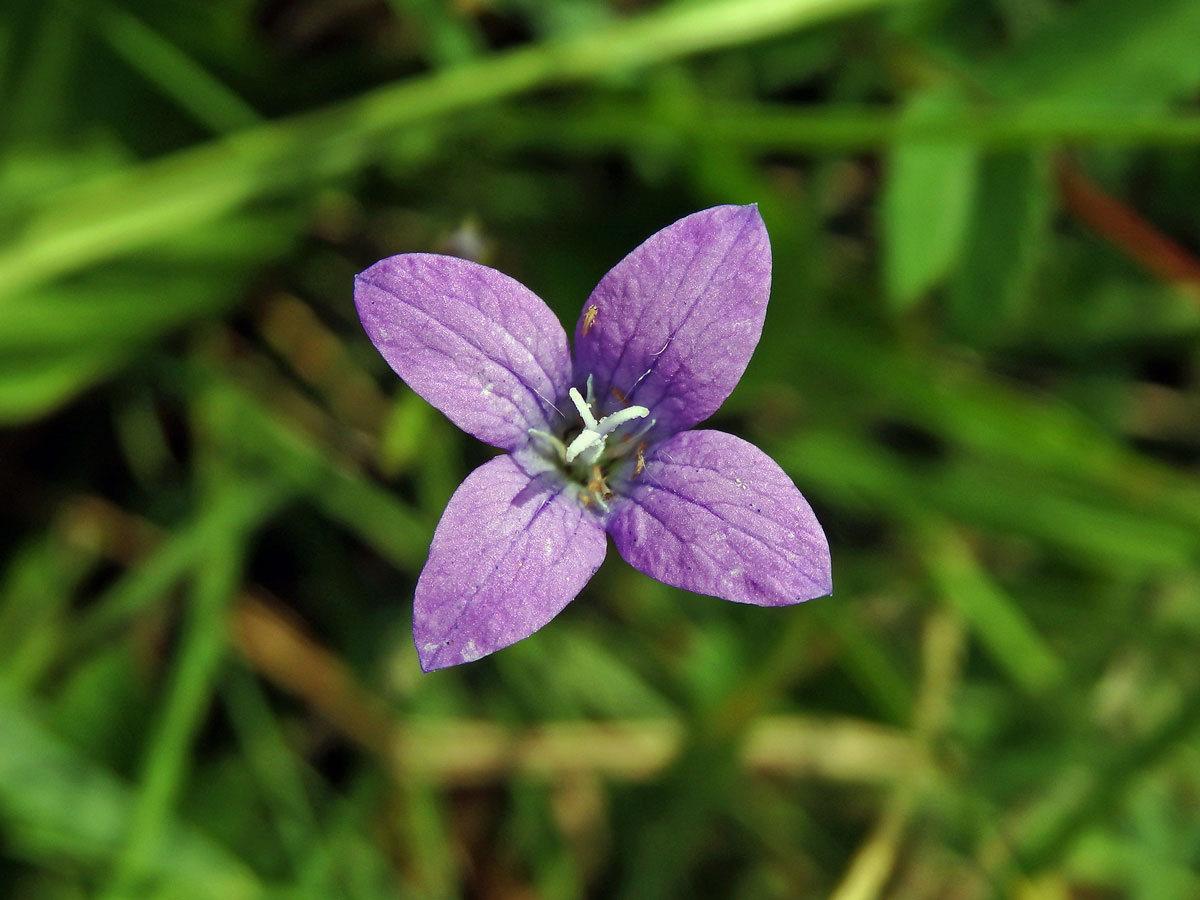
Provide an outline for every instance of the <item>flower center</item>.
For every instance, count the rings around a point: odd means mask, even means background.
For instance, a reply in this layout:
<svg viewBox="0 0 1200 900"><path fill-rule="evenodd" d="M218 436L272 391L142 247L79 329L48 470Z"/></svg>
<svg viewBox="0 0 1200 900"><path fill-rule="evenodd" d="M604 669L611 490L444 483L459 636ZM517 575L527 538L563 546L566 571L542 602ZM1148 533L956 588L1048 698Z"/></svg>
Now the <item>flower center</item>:
<svg viewBox="0 0 1200 900"><path fill-rule="evenodd" d="M596 404L590 375L586 387L586 397L576 388L569 389L569 396L579 415L579 421L557 435L534 429L529 430L531 435L553 448L553 457L563 472L581 487L580 497L588 505L595 504L607 512L607 500L614 496L606 483L614 461L625 456L636 447L639 461L637 472L641 471L641 451L645 444L636 441L655 424L651 418L634 431L616 434L624 425L649 417L649 410L642 406L626 406L598 419L593 411ZM575 431L580 424L583 429Z"/></svg>
<svg viewBox="0 0 1200 900"><path fill-rule="evenodd" d="M595 465L604 453L608 438L616 429L628 422L647 417L650 410L641 406L631 406L617 411L597 421L591 410L592 400L589 378L589 397L586 401L581 395L577 388L570 388L569 396L579 412L584 425L583 431L565 448L565 463L571 464L578 460L585 466Z"/></svg>

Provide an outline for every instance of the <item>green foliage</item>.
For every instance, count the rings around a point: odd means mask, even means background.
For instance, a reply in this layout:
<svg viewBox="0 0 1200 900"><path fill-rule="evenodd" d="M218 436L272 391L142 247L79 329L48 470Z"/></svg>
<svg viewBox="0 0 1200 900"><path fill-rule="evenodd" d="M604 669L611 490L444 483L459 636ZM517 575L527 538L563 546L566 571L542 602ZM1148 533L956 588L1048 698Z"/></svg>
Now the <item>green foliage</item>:
<svg viewBox="0 0 1200 900"><path fill-rule="evenodd" d="M1003 340L1007 323L1019 321L1027 312L1035 286L1040 258L1053 210L1053 197L1048 154L1040 149L1029 151L1009 151L986 156L982 161L971 218L967 227L961 267L949 289L947 317L959 334L981 345Z"/></svg>
<svg viewBox="0 0 1200 900"><path fill-rule="evenodd" d="M938 138L899 141L891 147L880 210L885 237L883 266L885 281L892 306L899 311L905 311L921 299L923 294L942 280L957 261L966 234L978 169L978 148L968 141ZM912 127L961 115L962 101L957 92L936 89L912 97L903 111L901 119Z"/></svg>
<svg viewBox="0 0 1200 900"><path fill-rule="evenodd" d="M0 10L0 748L0 899L129 898L767 897L1183 897L1200 895L1200 688L1193 649L1200 638L1200 163L1200 6L1193 1L752 0L306 3L11 2ZM468 667L421 676L409 637L411 593L445 499L486 453L400 384L365 340L351 307L351 276L379 257L404 251L466 252L527 282L571 325L589 288L625 250L682 214L723 202L758 202L773 239L774 285L766 332L744 381L711 424L749 436L779 460L816 507L833 545L835 596L792 609L747 609L663 587L612 558L575 603L537 636ZM1089 185L1091 206L1063 185Z"/></svg>

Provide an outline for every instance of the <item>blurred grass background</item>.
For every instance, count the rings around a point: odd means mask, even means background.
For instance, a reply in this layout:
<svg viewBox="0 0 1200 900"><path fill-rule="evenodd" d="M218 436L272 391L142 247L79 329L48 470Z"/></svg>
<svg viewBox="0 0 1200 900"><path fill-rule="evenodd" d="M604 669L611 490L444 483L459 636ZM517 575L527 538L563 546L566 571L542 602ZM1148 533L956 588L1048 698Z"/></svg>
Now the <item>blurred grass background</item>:
<svg viewBox="0 0 1200 900"><path fill-rule="evenodd" d="M1152 900L1200 897L1200 151L1200 5L1192 0L451 0L6 1L0 17L0 898L730 898ZM766 332L743 383L711 424L751 438L782 463L816 508L833 545L835 596L781 611L744 608L666 588L611 558L577 601L536 637L467 667L422 677L410 641L412 587L446 498L487 452L414 397L385 367L356 324L350 278L382 255L419 250L460 253L500 267L544 296L570 327L594 282L643 237L699 207L757 201L772 236L776 273Z"/></svg>

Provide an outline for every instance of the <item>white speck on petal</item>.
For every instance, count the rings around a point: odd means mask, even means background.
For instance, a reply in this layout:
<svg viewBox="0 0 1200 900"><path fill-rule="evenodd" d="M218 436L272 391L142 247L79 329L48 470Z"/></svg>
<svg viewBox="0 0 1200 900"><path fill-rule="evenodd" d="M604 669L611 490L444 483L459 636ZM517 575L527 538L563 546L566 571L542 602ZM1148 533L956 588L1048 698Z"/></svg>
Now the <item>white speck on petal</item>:
<svg viewBox="0 0 1200 900"><path fill-rule="evenodd" d="M463 662L470 662L481 658L484 654L478 651L475 644L474 639L467 641L461 652L461 657Z"/></svg>

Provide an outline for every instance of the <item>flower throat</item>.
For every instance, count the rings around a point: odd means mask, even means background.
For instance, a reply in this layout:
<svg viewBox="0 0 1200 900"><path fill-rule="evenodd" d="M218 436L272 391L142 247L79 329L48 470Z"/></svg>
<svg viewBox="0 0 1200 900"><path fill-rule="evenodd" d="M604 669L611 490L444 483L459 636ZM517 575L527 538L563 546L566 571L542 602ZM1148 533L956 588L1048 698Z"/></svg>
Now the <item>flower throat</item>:
<svg viewBox="0 0 1200 900"><path fill-rule="evenodd" d="M648 417L650 411L644 406L631 405L597 419L592 409L596 402L593 392L593 379L589 375L586 386L586 397L575 387L570 388L569 395L578 412L582 428L576 433L573 428L567 429L562 438L538 429L530 429L529 434L548 443L554 450L554 460L564 472L581 486L580 499L587 505L595 504L607 512L607 501L614 495L606 483L614 463L637 447L637 460L633 475L639 474L644 466L643 452L646 442L637 442L656 422L652 419L643 423L637 430L616 434L622 427Z"/></svg>

